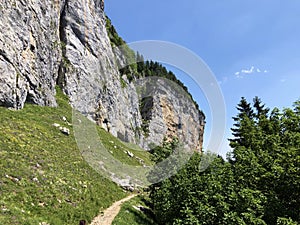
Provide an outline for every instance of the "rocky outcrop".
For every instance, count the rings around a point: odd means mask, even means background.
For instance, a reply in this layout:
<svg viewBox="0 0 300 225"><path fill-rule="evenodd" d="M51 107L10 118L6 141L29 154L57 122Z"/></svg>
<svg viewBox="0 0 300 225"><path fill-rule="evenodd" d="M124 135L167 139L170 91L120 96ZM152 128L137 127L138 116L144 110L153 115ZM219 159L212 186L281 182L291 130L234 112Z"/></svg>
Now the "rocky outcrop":
<svg viewBox="0 0 300 225"><path fill-rule="evenodd" d="M204 124L204 116L196 108L190 97L183 92L177 91L162 79L157 81L160 88L152 89L148 96L143 96L137 89L144 83L129 82L125 76L121 77L118 67L126 60L118 49L113 50L106 29L106 20L103 12L104 4L102 0L92 0L74 1L66 0L20 1L9 0L0 3L0 12L2 16L0 23L1 32L0 37L0 105L18 109L22 108L25 102L41 105L56 106L55 95L55 86L59 85L69 97L71 105L114 135L125 141L134 142L149 150L149 145L161 143L164 137L170 138L175 136L182 140L189 148L201 150Z"/></svg>

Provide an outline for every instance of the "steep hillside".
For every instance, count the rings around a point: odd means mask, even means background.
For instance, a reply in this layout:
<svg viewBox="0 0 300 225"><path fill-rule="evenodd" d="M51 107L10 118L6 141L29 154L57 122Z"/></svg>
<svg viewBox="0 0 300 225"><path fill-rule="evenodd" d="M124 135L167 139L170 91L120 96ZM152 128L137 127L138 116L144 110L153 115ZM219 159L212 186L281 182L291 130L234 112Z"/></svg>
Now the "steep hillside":
<svg viewBox="0 0 300 225"><path fill-rule="evenodd" d="M56 106L55 95L55 86L59 85L69 97L72 107L78 110L115 136L125 141L135 143L149 150L149 144L160 144L165 136L178 136L189 148L201 151L204 126L204 115L197 107L189 95L180 95L181 100L177 101L178 98L166 82L162 89L152 92L154 101L146 120L143 107L146 99L136 90L138 78L149 76L148 73L138 71L139 65L132 65L130 73L120 73L119 66L127 60L136 56L127 49L120 57L120 52L112 47L124 43L103 13L104 2L97 0L86 0L78 2L66 0L56 1L50 0L29 2L8 0L0 3L0 12L3 16L0 22L1 31L0 36L0 105L17 109L21 109L25 102L46 106ZM165 71L159 70L153 75L162 77L160 73Z"/></svg>
<svg viewBox="0 0 300 225"><path fill-rule="evenodd" d="M0 167L0 224L38 224L44 222L57 225L76 224L81 219L91 220L100 210L108 207L115 201L123 197L127 194L111 181L104 178L97 173L86 163L77 147L69 121L71 121L71 109L65 96L58 89L57 100L58 108L36 106L31 104L26 104L23 110L16 111L0 107L0 156L1 160ZM138 160L129 156L125 151L129 151L140 157L146 163L150 163L148 152L138 152L118 140L104 130L99 128L99 135L107 149L111 151L115 158L126 164L135 165L141 165ZM53 124L57 123L71 131L69 135L63 133Z"/></svg>

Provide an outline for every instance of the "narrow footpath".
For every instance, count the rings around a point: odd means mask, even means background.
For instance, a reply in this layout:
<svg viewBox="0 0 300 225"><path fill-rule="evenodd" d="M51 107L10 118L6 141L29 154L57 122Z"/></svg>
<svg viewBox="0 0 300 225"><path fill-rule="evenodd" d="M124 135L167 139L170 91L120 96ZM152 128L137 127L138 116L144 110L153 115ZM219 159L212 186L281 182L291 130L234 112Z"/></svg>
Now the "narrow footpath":
<svg viewBox="0 0 300 225"><path fill-rule="evenodd" d="M128 201L134 197L138 195L137 194L133 194L114 203L113 204L113 205L108 208L102 213L100 214L96 217L94 219L91 223L90 225L111 225L114 219L117 215L119 212L121 208L121 206L124 202Z"/></svg>

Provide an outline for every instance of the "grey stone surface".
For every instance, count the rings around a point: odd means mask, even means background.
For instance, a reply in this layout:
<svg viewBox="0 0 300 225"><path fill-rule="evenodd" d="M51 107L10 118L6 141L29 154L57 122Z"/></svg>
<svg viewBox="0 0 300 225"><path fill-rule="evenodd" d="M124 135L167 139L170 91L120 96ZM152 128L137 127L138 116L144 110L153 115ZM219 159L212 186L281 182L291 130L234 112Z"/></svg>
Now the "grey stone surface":
<svg viewBox="0 0 300 225"><path fill-rule="evenodd" d="M55 106L55 86L59 62L60 62L60 48L55 48L59 41L58 32L60 13L60 7L59 3L55 3L51 0L37 1L28 1L20 0L18 1L9 0L0 2L0 12L1 16L0 25L0 92L0 105L21 109L26 101L37 104Z"/></svg>

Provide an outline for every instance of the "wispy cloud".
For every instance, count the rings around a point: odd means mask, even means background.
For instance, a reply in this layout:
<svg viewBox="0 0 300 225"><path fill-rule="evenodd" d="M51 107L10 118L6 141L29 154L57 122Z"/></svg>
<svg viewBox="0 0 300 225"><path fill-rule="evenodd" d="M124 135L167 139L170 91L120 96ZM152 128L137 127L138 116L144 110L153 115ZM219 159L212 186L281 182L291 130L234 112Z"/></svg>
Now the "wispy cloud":
<svg viewBox="0 0 300 225"><path fill-rule="evenodd" d="M255 69L253 65L249 70L245 69L243 69L242 68L241 73L248 74L252 74L255 70L253 69Z"/></svg>
<svg viewBox="0 0 300 225"><path fill-rule="evenodd" d="M239 71L235 72L236 79L237 78L242 78L245 76L243 75L248 75L256 73L268 73L268 71L266 70L262 70L259 68L257 68L253 66L252 65L250 69L242 69Z"/></svg>

